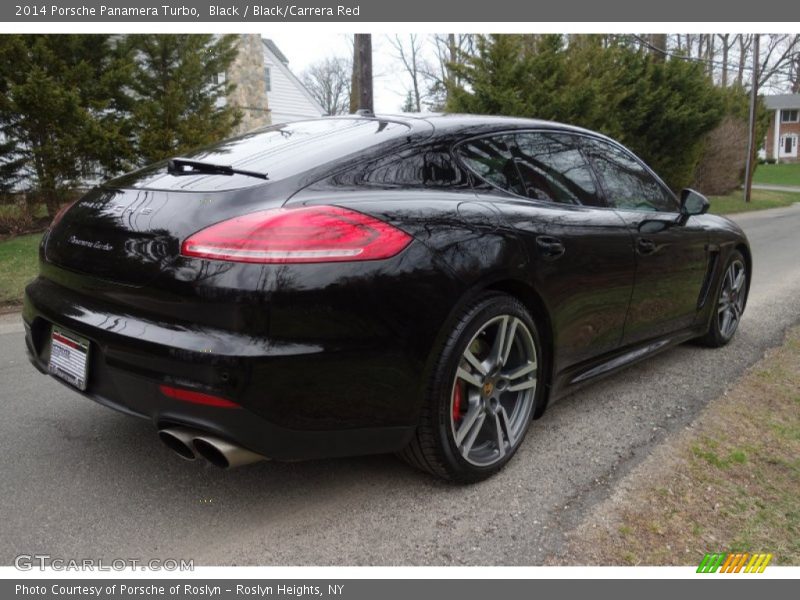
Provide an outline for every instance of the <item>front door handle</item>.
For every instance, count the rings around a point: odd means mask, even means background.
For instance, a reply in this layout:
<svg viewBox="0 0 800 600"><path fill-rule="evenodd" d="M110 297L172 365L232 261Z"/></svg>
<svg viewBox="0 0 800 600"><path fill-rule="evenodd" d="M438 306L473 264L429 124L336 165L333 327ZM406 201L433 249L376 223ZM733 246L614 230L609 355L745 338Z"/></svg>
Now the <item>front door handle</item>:
<svg viewBox="0 0 800 600"><path fill-rule="evenodd" d="M539 254L548 259L553 260L561 257L565 252L565 248L560 239L549 236L540 236L536 238Z"/></svg>
<svg viewBox="0 0 800 600"><path fill-rule="evenodd" d="M654 253L657 249L656 243L651 240L644 238L639 238L637 245L637 250L640 255L649 255Z"/></svg>

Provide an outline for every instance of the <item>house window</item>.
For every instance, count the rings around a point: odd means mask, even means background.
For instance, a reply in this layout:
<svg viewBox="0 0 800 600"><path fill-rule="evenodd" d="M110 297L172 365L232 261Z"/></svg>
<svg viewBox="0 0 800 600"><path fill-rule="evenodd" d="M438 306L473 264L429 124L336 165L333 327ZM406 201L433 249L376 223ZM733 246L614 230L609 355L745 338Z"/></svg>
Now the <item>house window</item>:
<svg viewBox="0 0 800 600"><path fill-rule="evenodd" d="M270 67L265 67L264 71L265 91L267 92L271 92L271 72Z"/></svg>
<svg viewBox="0 0 800 600"><path fill-rule="evenodd" d="M213 75L212 78L213 85L215 85L224 84L226 79L224 71Z"/></svg>
<svg viewBox="0 0 800 600"><path fill-rule="evenodd" d="M798 123L800 110L796 109L788 110L781 110L781 123Z"/></svg>

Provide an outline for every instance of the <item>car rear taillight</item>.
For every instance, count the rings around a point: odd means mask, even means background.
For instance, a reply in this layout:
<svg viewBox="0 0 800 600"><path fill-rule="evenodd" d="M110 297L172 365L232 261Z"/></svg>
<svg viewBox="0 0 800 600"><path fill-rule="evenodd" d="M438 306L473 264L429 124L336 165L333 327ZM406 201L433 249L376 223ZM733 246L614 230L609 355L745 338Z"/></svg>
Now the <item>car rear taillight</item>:
<svg viewBox="0 0 800 600"><path fill-rule="evenodd" d="M410 243L411 237L404 232L375 218L351 210L333 206L312 206L293 209L274 209L251 213L215 224L192 235L183 242L181 252L185 256L249 263L311 263L376 260L389 258L399 253Z"/></svg>
<svg viewBox="0 0 800 600"><path fill-rule="evenodd" d="M49 229L53 229L61 220L66 213L78 200L73 201L68 203L64 205L58 210L49 226Z"/></svg>

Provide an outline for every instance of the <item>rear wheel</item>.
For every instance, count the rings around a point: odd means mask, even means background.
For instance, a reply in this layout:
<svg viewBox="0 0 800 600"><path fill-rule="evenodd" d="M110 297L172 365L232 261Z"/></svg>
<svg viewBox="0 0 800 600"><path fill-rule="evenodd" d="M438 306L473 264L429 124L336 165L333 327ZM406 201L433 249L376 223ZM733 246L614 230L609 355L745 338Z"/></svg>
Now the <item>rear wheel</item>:
<svg viewBox="0 0 800 600"><path fill-rule="evenodd" d="M747 294L747 271L743 255L736 250L727 261L716 298L716 304L708 332L699 340L702 344L712 347L720 347L728 343L733 337L738 327L743 312Z"/></svg>
<svg viewBox="0 0 800 600"><path fill-rule="evenodd" d="M483 296L463 309L443 346L429 384L426 402L415 437L402 455L408 462L445 479L462 482L479 481L500 470L518 449L529 427L535 407L541 402L543 386L539 384L539 368L542 358L538 331L528 311L518 300L505 294L492 293Z"/></svg>

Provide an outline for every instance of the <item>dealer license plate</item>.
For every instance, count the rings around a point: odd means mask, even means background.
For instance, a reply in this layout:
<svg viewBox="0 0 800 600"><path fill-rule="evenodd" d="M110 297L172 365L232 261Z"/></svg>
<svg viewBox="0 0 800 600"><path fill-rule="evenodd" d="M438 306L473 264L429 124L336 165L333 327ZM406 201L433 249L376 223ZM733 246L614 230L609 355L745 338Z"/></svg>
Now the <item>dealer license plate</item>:
<svg viewBox="0 0 800 600"><path fill-rule="evenodd" d="M49 372L53 375L66 381L80 390L86 390L87 385L90 342L86 339L58 327L53 327L51 338L51 351L49 363Z"/></svg>

